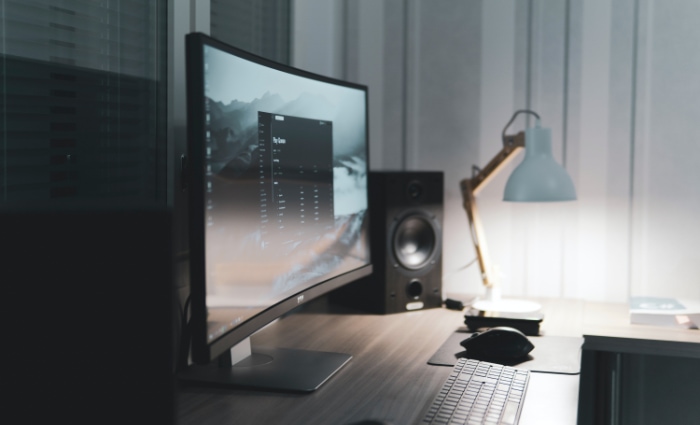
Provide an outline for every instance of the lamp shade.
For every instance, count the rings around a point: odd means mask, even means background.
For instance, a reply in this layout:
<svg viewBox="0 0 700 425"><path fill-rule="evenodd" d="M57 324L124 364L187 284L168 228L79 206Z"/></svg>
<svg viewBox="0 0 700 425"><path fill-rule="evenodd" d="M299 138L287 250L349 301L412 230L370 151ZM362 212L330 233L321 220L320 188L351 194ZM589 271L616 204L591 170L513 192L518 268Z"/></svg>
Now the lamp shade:
<svg viewBox="0 0 700 425"><path fill-rule="evenodd" d="M537 126L527 129L525 133L525 155L523 161L514 169L507 182L504 194L504 201L523 202L551 202L576 200L576 194L572 179L563 167L554 160L552 152L551 129Z"/></svg>

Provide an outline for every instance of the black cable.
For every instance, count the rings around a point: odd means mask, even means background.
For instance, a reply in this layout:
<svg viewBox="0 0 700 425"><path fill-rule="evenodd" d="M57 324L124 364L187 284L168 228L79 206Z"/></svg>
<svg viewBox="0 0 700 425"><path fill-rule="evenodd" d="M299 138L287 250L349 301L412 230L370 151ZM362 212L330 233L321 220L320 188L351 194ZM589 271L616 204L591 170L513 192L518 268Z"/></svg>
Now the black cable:
<svg viewBox="0 0 700 425"><path fill-rule="evenodd" d="M507 128L511 125L519 114L524 113L530 114L535 116L538 120L540 120L540 116L535 112L531 110L525 109L521 109L523 110L517 110L513 115L502 131L502 139L504 146L506 143L506 132Z"/></svg>

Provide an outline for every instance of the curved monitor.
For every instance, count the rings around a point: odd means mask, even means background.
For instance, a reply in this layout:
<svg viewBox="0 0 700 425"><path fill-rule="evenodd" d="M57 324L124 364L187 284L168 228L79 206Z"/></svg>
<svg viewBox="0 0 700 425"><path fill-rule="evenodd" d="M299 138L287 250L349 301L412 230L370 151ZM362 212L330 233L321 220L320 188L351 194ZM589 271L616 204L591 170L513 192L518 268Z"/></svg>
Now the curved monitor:
<svg viewBox="0 0 700 425"><path fill-rule="evenodd" d="M316 75L266 60L201 34L189 34L186 39L187 55L188 158L190 201L191 334L193 362L205 365L222 356L227 359L231 348L245 340L257 330L303 303L371 273L368 231L368 197L367 190L368 158L367 87ZM210 372L218 376L230 376L230 370ZM273 365L280 353L269 354Z"/></svg>

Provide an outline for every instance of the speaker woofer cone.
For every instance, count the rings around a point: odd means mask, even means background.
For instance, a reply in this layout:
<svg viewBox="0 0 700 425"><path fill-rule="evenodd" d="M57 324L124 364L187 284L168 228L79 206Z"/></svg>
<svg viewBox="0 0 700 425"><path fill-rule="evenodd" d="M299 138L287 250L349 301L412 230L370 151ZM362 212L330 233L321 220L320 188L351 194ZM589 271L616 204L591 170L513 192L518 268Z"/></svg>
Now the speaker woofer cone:
<svg viewBox="0 0 700 425"><path fill-rule="evenodd" d="M414 270L424 267L431 259L436 251L437 237L433 225L424 217L413 215L405 218L398 224L394 233L393 242L393 248L395 257L399 264L406 268Z"/></svg>

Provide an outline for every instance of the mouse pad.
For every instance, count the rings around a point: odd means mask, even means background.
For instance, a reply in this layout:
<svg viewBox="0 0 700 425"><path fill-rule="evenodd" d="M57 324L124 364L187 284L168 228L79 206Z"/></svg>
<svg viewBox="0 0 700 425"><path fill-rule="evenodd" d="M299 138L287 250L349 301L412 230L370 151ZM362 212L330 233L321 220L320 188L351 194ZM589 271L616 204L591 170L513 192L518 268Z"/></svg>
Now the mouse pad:
<svg viewBox="0 0 700 425"><path fill-rule="evenodd" d="M536 372L567 374L580 374L582 337L540 336L527 337L535 347L526 358L515 362L509 362L491 361ZM457 358L466 357L466 352L459 342L471 336L470 332L458 330L452 334L429 360L427 364L453 367Z"/></svg>

